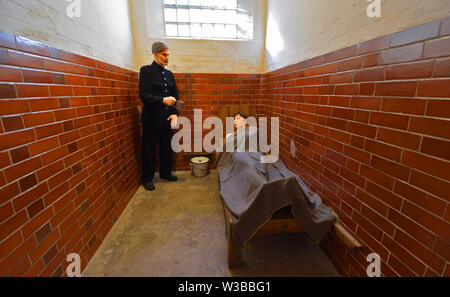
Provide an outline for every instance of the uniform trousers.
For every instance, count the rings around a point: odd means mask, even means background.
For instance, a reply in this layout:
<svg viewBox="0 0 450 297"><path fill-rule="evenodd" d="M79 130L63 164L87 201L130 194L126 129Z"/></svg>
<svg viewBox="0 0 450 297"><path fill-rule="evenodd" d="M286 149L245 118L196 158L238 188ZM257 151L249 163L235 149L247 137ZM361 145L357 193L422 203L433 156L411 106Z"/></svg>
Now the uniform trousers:
<svg viewBox="0 0 450 297"><path fill-rule="evenodd" d="M161 127L145 126L143 127L142 148L142 172L141 181L144 183L153 181L156 165L156 158L157 148L159 144L160 168L160 177L166 177L172 175L173 152L171 144L173 133L171 128L169 125Z"/></svg>

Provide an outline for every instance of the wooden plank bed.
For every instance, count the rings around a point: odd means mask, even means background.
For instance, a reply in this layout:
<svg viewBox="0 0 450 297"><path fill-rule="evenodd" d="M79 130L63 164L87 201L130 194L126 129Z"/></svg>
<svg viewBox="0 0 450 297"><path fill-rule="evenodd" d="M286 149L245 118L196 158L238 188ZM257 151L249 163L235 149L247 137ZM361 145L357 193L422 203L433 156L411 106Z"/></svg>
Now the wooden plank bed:
<svg viewBox="0 0 450 297"><path fill-rule="evenodd" d="M254 235L265 234L293 233L304 232L304 230L290 212L290 207L285 207L275 212L271 219L259 228ZM234 242L232 234L233 231L231 223L230 213L222 198L223 207L227 228L228 256L228 266L230 270L238 266L242 263L242 250L240 254L235 254ZM335 223L331 232L334 232L338 238L342 241L345 246L351 250L359 249L363 247L350 233L345 230L341 224L339 222Z"/></svg>
<svg viewBox="0 0 450 297"><path fill-rule="evenodd" d="M305 232L302 227L293 216L290 211L290 205L277 211L273 214L272 218L260 227L253 236L259 234L269 234L290 233ZM228 265L230 270L238 266L242 263L242 249L239 254L235 254L235 245L232 234L233 230L231 223L230 213L225 202L221 199L222 201L227 228L228 252ZM335 233L337 237L342 241L345 246L351 250L359 249L363 246L338 222L334 224L334 225L331 231ZM244 106L240 105L230 105L228 106L219 107L219 114L223 121L226 116L231 116L235 111L240 110L248 113L249 117L257 112L251 107L247 105ZM217 160L219 153L215 153L215 159Z"/></svg>

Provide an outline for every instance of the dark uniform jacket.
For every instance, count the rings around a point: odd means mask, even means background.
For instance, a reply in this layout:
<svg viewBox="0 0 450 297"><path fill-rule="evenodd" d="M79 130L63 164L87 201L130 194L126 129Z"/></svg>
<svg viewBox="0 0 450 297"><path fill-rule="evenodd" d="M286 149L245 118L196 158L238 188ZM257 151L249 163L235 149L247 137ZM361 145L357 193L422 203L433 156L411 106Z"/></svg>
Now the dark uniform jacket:
<svg viewBox="0 0 450 297"><path fill-rule="evenodd" d="M139 95L141 100L144 104L141 121L143 125L157 127L170 126L170 121L166 119L171 115L178 115L178 110L176 109L176 105L169 107L163 103L163 98L173 96L178 100L178 92L173 74L172 72L154 62L150 65L144 66L140 69L139 88Z"/></svg>

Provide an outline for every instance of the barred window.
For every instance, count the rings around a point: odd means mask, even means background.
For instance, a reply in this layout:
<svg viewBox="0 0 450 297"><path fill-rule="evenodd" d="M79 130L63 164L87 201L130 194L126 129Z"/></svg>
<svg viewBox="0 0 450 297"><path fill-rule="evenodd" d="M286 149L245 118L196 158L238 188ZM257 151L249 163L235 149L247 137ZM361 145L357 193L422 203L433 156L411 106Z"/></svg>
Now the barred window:
<svg viewBox="0 0 450 297"><path fill-rule="evenodd" d="M166 37L176 37L190 39L220 39L243 40L253 40L253 19L250 12L238 7L238 0L164 0L165 33Z"/></svg>

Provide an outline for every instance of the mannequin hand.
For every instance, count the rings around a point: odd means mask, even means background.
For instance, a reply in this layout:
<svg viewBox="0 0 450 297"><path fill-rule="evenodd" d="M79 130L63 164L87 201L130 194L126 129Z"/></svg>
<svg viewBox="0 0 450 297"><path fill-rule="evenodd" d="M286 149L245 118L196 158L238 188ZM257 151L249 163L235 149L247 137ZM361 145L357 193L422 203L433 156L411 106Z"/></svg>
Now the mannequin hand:
<svg viewBox="0 0 450 297"><path fill-rule="evenodd" d="M178 116L176 115L172 115L167 119L171 121L171 127L173 128L177 126L177 120Z"/></svg>
<svg viewBox="0 0 450 297"><path fill-rule="evenodd" d="M168 106L172 106L176 103L176 99L173 97L166 97L163 99L163 103Z"/></svg>

